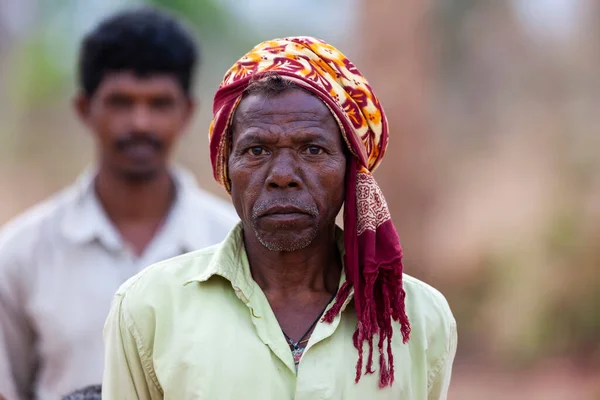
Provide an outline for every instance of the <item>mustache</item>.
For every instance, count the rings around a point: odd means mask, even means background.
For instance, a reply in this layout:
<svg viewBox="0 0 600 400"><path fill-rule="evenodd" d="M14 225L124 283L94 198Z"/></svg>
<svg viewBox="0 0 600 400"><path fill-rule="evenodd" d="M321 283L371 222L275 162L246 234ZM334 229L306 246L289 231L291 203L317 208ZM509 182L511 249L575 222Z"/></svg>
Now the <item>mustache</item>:
<svg viewBox="0 0 600 400"><path fill-rule="evenodd" d="M149 145L158 151L162 150L164 147L163 141L159 139L159 136L152 132L146 132L136 131L134 132L129 132L123 135L119 135L114 144L116 149L120 151L128 150L128 148L140 145Z"/></svg>
<svg viewBox="0 0 600 400"><path fill-rule="evenodd" d="M317 206L313 203L309 204L294 198L285 198L283 199L278 199L257 201L254 205L252 209L252 217L255 221L257 219L267 211L274 207L281 206L292 206L302 211L311 216L315 217L319 216L319 212Z"/></svg>

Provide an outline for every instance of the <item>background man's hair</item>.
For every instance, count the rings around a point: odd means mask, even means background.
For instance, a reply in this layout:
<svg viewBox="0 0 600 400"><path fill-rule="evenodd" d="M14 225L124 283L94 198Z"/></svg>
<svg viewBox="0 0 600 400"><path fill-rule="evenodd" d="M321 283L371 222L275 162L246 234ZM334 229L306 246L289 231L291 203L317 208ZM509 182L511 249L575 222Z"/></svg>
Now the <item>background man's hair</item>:
<svg viewBox="0 0 600 400"><path fill-rule="evenodd" d="M131 71L140 76L152 74L171 74L177 79L185 93L189 94L193 81L194 70L199 57L195 41L188 29L170 15L152 8L144 7L131 9L116 14L104 20L84 38L80 49L78 71L80 88L88 95L93 95L107 73L123 71Z"/></svg>

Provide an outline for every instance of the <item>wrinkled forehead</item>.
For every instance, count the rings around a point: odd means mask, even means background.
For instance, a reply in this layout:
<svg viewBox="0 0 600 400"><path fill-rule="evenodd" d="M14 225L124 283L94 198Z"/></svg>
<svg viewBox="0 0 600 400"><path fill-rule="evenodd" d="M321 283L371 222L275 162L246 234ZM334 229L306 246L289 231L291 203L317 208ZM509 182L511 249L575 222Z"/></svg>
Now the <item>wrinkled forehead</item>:
<svg viewBox="0 0 600 400"><path fill-rule="evenodd" d="M326 135L330 132L335 132L336 139L341 136L343 149L352 153L352 149L346 137L343 125L335 113L327 103L310 91L295 85L287 87L283 90L275 92L262 90L247 90L240 98L232 113L229 126L230 130L230 138L232 142L240 137L240 132L248 132L255 133L262 126L274 126L292 128L293 134L299 136L299 141L320 135Z"/></svg>

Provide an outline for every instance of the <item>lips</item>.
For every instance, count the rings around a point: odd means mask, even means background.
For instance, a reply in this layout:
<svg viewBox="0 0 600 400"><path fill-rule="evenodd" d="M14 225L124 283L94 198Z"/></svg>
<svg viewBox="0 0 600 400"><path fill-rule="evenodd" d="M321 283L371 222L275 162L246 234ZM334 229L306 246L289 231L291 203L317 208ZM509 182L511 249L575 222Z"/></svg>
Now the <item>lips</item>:
<svg viewBox="0 0 600 400"><path fill-rule="evenodd" d="M267 209L259 213L258 217L279 216L283 216L290 215L288 216L297 215L311 215L307 211L292 205L277 205L279 206L274 206Z"/></svg>
<svg viewBox="0 0 600 400"><path fill-rule="evenodd" d="M134 158L138 158L140 159L153 157L158 151L152 146L148 144L135 144L137 145L132 145L125 148L123 152L128 156Z"/></svg>

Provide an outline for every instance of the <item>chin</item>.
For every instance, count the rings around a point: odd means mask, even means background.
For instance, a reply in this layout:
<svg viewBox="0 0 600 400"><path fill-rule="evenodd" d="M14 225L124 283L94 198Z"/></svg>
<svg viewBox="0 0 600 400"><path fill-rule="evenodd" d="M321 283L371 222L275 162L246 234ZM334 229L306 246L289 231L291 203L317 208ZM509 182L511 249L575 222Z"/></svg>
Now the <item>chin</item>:
<svg viewBox="0 0 600 400"><path fill-rule="evenodd" d="M134 183L143 183L147 182L152 181L158 177L160 173L158 169L154 168L150 169L149 168L143 169L135 169L124 169L120 171L120 175L127 181Z"/></svg>
<svg viewBox="0 0 600 400"><path fill-rule="evenodd" d="M256 229L255 230L255 234L260 243L269 250L279 252L291 252L301 250L310 246L318 235L317 228L302 232L287 232L283 231L273 232L262 232Z"/></svg>

